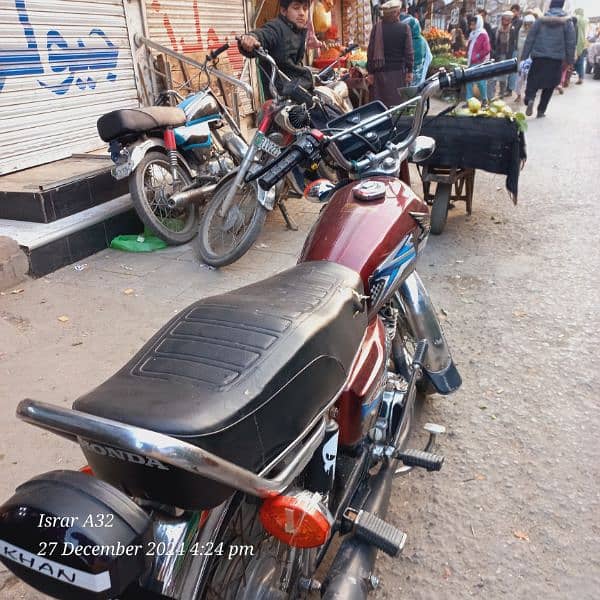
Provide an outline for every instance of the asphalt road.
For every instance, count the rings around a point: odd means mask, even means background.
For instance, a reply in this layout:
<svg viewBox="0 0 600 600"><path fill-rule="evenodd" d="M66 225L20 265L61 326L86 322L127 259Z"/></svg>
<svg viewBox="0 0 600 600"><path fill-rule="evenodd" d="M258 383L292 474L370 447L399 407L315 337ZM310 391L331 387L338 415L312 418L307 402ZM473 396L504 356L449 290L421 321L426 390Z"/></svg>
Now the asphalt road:
<svg viewBox="0 0 600 600"><path fill-rule="evenodd" d="M381 580L375 598L439 599L494 598L597 599L600 593L600 467L598 395L600 391L598 348L600 272L599 230L600 82L589 80L552 99L545 119L529 121L528 143L529 159L521 177L519 204L515 208L505 192L503 177L477 173L473 217L467 218L461 204L451 211L444 235L431 238L419 270L436 304L465 385L451 398L434 397L425 404L420 420L444 424L449 431L442 442L447 461L440 474L413 473L395 484L390 520L409 534L404 556L398 560L380 558L377 573ZM0 296L0 499L9 497L17 484L36 474L56 468L78 468L84 461L76 446L18 421L13 415L19 399L30 397L65 406L112 374L173 314L197 298L255 281L293 264L316 212L314 207L292 199L288 205L302 226L297 233L285 231L279 215L273 215L256 247L236 265L217 273L198 266L190 247L173 248L150 256L106 251L82 261L82 271L69 266L47 277L19 286L24 291ZM19 583L0 567L0 598L38 600L43 596Z"/></svg>

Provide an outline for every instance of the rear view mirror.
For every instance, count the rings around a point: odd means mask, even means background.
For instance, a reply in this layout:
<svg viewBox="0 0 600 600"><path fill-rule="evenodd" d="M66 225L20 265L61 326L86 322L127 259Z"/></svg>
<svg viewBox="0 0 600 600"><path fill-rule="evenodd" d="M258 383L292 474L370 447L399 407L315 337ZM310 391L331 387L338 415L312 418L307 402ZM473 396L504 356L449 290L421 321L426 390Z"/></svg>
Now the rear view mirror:
<svg viewBox="0 0 600 600"><path fill-rule="evenodd" d="M433 138L426 136L418 136L411 145L410 151L410 155L412 162L417 163L425 161L432 156L435 151L436 143Z"/></svg>

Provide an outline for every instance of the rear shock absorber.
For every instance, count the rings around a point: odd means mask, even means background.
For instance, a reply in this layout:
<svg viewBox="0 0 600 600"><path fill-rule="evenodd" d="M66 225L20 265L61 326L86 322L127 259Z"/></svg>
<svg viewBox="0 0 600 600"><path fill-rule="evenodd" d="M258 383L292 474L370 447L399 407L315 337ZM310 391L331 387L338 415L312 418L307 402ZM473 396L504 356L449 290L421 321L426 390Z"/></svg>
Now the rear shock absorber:
<svg viewBox="0 0 600 600"><path fill-rule="evenodd" d="M175 136L173 128L167 128L164 133L164 138L165 146L167 150L168 154L172 177L174 184L177 179L177 170L178 160L177 153Z"/></svg>

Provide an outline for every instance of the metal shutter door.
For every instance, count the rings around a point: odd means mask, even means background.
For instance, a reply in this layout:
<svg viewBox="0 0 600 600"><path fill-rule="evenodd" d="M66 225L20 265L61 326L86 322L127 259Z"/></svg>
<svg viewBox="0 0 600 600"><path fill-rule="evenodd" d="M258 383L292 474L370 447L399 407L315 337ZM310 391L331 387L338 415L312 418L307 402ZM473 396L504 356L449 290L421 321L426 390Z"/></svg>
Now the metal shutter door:
<svg viewBox="0 0 600 600"><path fill-rule="evenodd" d="M245 58L238 52L235 36L243 34L245 30L244 0L146 0L146 17L150 39L177 52L187 55L202 63L209 50L216 49L227 41L231 47L222 57L219 68L236 77L240 76ZM242 116L253 112L252 103L245 93L240 90L240 109ZM175 72L178 68L173 60L169 59ZM183 78L177 73L176 81L180 83ZM194 68L188 67L190 73L198 72ZM251 83L246 75L245 82Z"/></svg>
<svg viewBox="0 0 600 600"><path fill-rule="evenodd" d="M102 147L103 143L97 135L96 122L100 115L111 110L139 106L126 21L122 0L0 0L0 174L38 165Z"/></svg>

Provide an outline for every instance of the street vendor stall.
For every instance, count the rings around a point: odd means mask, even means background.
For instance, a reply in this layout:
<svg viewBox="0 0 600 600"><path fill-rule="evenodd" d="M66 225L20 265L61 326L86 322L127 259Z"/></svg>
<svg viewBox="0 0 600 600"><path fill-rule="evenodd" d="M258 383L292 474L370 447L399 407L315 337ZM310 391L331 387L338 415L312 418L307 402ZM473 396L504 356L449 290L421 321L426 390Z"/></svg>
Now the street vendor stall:
<svg viewBox="0 0 600 600"><path fill-rule="evenodd" d="M467 62L466 57L466 53L463 51L452 52L451 47L452 35L443 30L433 27L424 31L423 35L427 42L431 51L433 57L429 69L429 76L442 68L449 70L459 66L466 66Z"/></svg>
<svg viewBox="0 0 600 600"><path fill-rule="evenodd" d="M433 137L436 142L436 150L430 158L419 165L419 172L423 183L424 199L432 206L430 218L431 233L439 234L444 230L449 207L453 201L465 200L467 213L471 213L475 179L475 173L477 169L506 176L506 187L515 205L517 201L519 173L526 156L526 151L523 120L518 116L503 113L499 110L478 117L474 111L469 118L462 108L457 113L426 118L421 131L421 135ZM402 117L408 128L412 121L412 117Z"/></svg>

